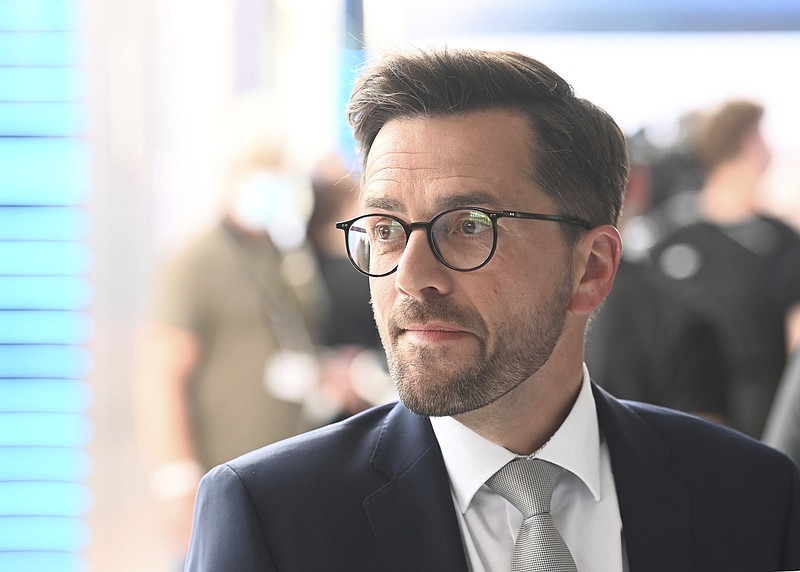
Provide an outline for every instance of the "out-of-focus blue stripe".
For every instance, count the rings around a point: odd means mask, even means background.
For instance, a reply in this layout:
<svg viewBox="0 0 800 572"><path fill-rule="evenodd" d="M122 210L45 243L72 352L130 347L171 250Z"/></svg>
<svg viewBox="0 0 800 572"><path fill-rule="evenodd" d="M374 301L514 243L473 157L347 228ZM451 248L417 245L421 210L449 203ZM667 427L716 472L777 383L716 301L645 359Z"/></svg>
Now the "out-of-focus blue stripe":
<svg viewBox="0 0 800 572"><path fill-rule="evenodd" d="M87 279L80 277L50 277L46 276L26 277L20 277L0 276L0 309L46 309L79 310L86 309L90 304L93 298L93 288Z"/></svg>
<svg viewBox="0 0 800 572"><path fill-rule="evenodd" d="M77 345L85 343L90 339L93 327L90 318L83 312L66 311L20 310L0 310L0 344L72 344Z"/></svg>
<svg viewBox="0 0 800 572"><path fill-rule="evenodd" d="M88 121L85 108L74 103L67 102L23 103L0 103L0 137L32 136L41 137L71 137L84 135L88 126Z"/></svg>
<svg viewBox="0 0 800 572"><path fill-rule="evenodd" d="M58 66L75 65L79 63L80 55L73 35L62 32L43 33L31 32L19 32L1 31L0 36L0 66Z"/></svg>
<svg viewBox="0 0 800 572"><path fill-rule="evenodd" d="M40 67L36 68L22 67L6 67L0 69L0 101L9 102L66 102L83 100L87 89L82 83L81 75L77 74L75 68L67 67Z"/></svg>
<svg viewBox="0 0 800 572"><path fill-rule="evenodd" d="M364 42L364 10L362 0L345 0L344 5L344 33L339 51L337 94L338 140L340 151L349 165L355 166L356 159L355 150L355 142L344 112L358 68L364 63L367 54Z"/></svg>
<svg viewBox="0 0 800 572"><path fill-rule="evenodd" d="M0 482L0 514L7 516L43 516L82 517L88 512L91 506L91 496L86 486L77 483L61 482L30 482Z"/></svg>
<svg viewBox="0 0 800 572"><path fill-rule="evenodd" d="M82 136L87 130L90 114L83 107L88 85L82 61L79 25L84 2L77 0L0 0L0 571L77 572L87 568L79 553L89 544L90 532L83 518L91 508L91 494L82 481L89 475L91 461L84 449L92 437L93 428L85 413L92 399L90 387L82 380L92 368L91 354L83 345L91 335L92 323L84 312L94 294L86 278L92 264L92 252L85 242L92 223L86 212L75 207L86 205L91 191L90 148Z"/></svg>
<svg viewBox="0 0 800 572"><path fill-rule="evenodd" d="M58 572L86 572L87 568L83 559L78 554L67 552L0 552L0 570L17 571Z"/></svg>
<svg viewBox="0 0 800 572"><path fill-rule="evenodd" d="M51 447L0 447L0 481L63 481L80 482L87 478L91 470L91 461L89 456L84 450L77 448Z"/></svg>
<svg viewBox="0 0 800 572"><path fill-rule="evenodd" d="M83 447L88 443L92 435L92 427L86 416L79 414L47 413L0 413L0 447L11 447L15 446L30 447Z"/></svg>
<svg viewBox="0 0 800 572"><path fill-rule="evenodd" d="M90 193L88 154L86 142L79 139L46 139L32 138L28 139L0 138L0 205L80 205L85 203Z"/></svg>
<svg viewBox="0 0 800 572"><path fill-rule="evenodd" d="M35 31L49 31L54 30L59 31L76 29L78 13L74 0L2 0L0 4L0 30Z"/></svg>
<svg viewBox="0 0 800 572"><path fill-rule="evenodd" d="M0 378L31 378L46 379L50 378L81 379L85 378L92 366L91 354L86 348L77 346L37 345L0 345Z"/></svg>
<svg viewBox="0 0 800 572"><path fill-rule="evenodd" d="M0 412L49 412L82 413L86 412L92 400L92 393L88 384L81 380L57 379L0 379Z"/></svg>
<svg viewBox="0 0 800 572"><path fill-rule="evenodd" d="M90 270L92 263L91 251L86 244L78 242L54 242L50 241L28 242L0 241L0 275L54 275L77 276L84 275Z"/></svg>
<svg viewBox="0 0 800 572"><path fill-rule="evenodd" d="M92 219L86 209L78 207L0 207L0 240L80 240L88 238L92 227Z"/></svg>
<svg viewBox="0 0 800 572"><path fill-rule="evenodd" d="M87 546L90 536L88 526L78 518L22 516L0 517L0 552L7 551L53 551L78 552ZM33 568L24 566L20 568L10 568L7 570L32 570Z"/></svg>

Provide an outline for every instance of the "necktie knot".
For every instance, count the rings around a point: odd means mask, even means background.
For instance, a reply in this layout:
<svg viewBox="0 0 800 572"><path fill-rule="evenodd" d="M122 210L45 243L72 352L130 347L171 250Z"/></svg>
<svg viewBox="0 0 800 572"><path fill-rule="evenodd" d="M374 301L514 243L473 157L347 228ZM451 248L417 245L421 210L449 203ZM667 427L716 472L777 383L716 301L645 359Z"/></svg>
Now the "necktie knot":
<svg viewBox="0 0 800 572"><path fill-rule="evenodd" d="M537 459L519 459L510 462L487 480L486 484L511 503L523 514L523 523L517 535L512 558L511 572L576 572L577 568L569 550L553 523L550 507L552 495L559 477L563 469L548 462Z"/></svg>
<svg viewBox="0 0 800 572"><path fill-rule="evenodd" d="M539 459L517 459L507 464L487 480L487 485L510 502L527 518L536 514L550 512L551 499L557 481L563 469L555 465Z"/></svg>

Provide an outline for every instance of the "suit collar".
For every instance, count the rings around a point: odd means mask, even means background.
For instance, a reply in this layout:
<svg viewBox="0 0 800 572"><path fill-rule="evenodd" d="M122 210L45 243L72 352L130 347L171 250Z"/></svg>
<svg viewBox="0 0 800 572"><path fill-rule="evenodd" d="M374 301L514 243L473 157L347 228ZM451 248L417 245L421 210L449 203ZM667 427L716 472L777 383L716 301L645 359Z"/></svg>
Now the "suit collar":
<svg viewBox="0 0 800 572"><path fill-rule="evenodd" d="M387 484L366 498L364 504L387 571L428 570L467 571L467 565L448 479L441 453L428 420L411 412L398 403L386 418L371 460L373 467L389 479Z"/></svg>
<svg viewBox="0 0 800 572"><path fill-rule="evenodd" d="M366 498L364 504L387 570L396 571L431 569L442 570L468 570L446 471L439 448L428 420L397 404L385 420L371 460L374 468L387 477L388 483ZM667 475L672 452L644 421L634 407L619 401L597 386L593 385L600 426L608 443L623 525L630 571L646 570L654 572L689 570L691 566L691 496L685 487Z"/></svg>
<svg viewBox="0 0 800 572"><path fill-rule="evenodd" d="M630 570L667 571L689 570L691 566L691 531L690 494L685 487L668 476L667 471L672 453L631 406L617 400L598 387L594 386L599 422L608 443L620 509Z"/></svg>
<svg viewBox="0 0 800 572"><path fill-rule="evenodd" d="M452 488L462 514L467 511L476 493L485 482L502 467L518 456L508 450L476 433L452 417L431 418L431 424L443 455ZM600 454L599 424L588 371L585 371L578 396L571 410L561 425L548 441L534 453L536 457L550 462L566 469L581 481L597 502L601 499Z"/></svg>

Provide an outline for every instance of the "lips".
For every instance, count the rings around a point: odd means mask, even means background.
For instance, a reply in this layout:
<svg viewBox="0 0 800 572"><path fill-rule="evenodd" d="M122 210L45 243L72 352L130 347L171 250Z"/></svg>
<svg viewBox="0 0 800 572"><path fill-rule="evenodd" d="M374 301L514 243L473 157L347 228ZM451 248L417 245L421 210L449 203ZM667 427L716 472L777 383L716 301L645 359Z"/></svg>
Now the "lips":
<svg viewBox="0 0 800 572"><path fill-rule="evenodd" d="M480 316L474 310L467 310L445 300L439 299L432 299L423 304L410 300L403 301L395 310L387 325L390 339L398 339L404 335L421 341L436 342L460 339L466 337L473 336L479 339L485 338L487 334L487 328Z"/></svg>
<svg viewBox="0 0 800 572"><path fill-rule="evenodd" d="M433 332L456 333L458 332L465 333L469 332L462 326L438 323L432 323L411 324L400 327L406 331Z"/></svg>
<svg viewBox="0 0 800 572"><path fill-rule="evenodd" d="M399 335L417 341L427 343L442 343L452 341L456 341L474 335L462 327L452 325L425 323L427 324L418 324L399 329Z"/></svg>

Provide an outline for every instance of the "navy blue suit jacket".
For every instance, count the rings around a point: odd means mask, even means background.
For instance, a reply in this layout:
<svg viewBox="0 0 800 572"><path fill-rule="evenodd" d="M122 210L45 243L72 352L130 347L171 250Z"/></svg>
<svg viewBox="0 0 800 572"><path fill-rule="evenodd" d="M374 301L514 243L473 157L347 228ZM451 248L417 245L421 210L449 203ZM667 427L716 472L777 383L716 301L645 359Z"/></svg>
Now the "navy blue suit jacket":
<svg viewBox="0 0 800 572"><path fill-rule="evenodd" d="M375 408L343 422L260 449L212 470L202 481L199 491L187 570L196 572L303 571L363 571L432 572L467 571L467 566L443 460L429 422L397 403ZM744 436L684 414L645 405L619 401L594 386L599 419L610 450L631 572L734 571L750 572L800 569L800 475L788 458Z"/></svg>

